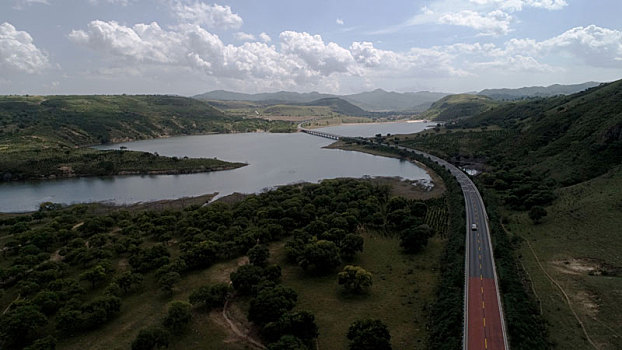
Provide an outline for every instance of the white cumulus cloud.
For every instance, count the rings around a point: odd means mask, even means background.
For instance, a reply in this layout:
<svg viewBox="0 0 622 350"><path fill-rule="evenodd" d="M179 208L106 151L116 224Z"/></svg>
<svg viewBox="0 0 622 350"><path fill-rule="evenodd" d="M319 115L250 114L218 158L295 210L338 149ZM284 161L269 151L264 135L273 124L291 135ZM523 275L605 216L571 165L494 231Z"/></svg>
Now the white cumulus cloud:
<svg viewBox="0 0 622 350"><path fill-rule="evenodd" d="M14 26L6 22L0 25L0 75L10 72L16 72L37 73L48 67L49 63L47 55L34 45L33 39L27 31L18 31Z"/></svg>
<svg viewBox="0 0 622 350"><path fill-rule="evenodd" d="M260 40L266 43L270 42L272 40L270 36L267 33L263 32L259 34L259 38L262 39Z"/></svg>
<svg viewBox="0 0 622 350"><path fill-rule="evenodd" d="M455 13L448 13L439 17L439 23L446 24L469 27L479 31L481 35L504 35L509 33L510 29L510 24L512 20L512 16L500 10L492 11L486 14L481 14L477 12L469 10L465 10Z"/></svg>
<svg viewBox="0 0 622 350"><path fill-rule="evenodd" d="M518 13L527 8L534 8L546 10L560 10L568 5L565 0L442 0L438 0L427 3L421 10L406 22L376 31L375 33L386 33L395 32L407 27L430 24L430 23L463 26L472 28L479 32L479 35L506 35L512 31L512 24L521 19Z"/></svg>
<svg viewBox="0 0 622 350"><path fill-rule="evenodd" d="M216 4L211 5L198 1L188 4L178 1L172 5L173 12L181 22L186 23L204 25L208 28L213 29L237 29L241 27L243 23L242 18L237 14L233 13L229 6L223 6Z"/></svg>
<svg viewBox="0 0 622 350"><path fill-rule="evenodd" d="M273 88L288 88L306 86L338 88L340 79L351 79L387 75L399 77L430 77L436 74L443 76L463 76L469 74L451 63L455 55L439 49L414 48L406 52L396 52L375 48L370 42L355 42L348 49L333 42L327 42L319 35L313 35L303 32L287 31L280 33L278 45L269 45L270 37L263 32L254 40L245 33L240 32L233 35L250 40L238 45L224 43L219 36L196 24L178 25L165 30L156 23L126 26L113 21L91 21L85 29L73 30L68 36L71 41L100 54L101 60L109 65L102 71L108 76L116 74L140 74L149 70L165 69L169 71L177 69L181 72L198 72L200 77L246 83L253 86L269 86Z"/></svg>
<svg viewBox="0 0 622 350"><path fill-rule="evenodd" d="M586 27L577 27L570 29L559 35L549 39L541 41L537 41L532 39L517 39L509 41L507 45L508 52L515 53L525 52L534 55L549 55L564 54L580 61L585 64L596 67L622 67L622 31L605 28L594 25L590 25Z"/></svg>
<svg viewBox="0 0 622 350"><path fill-rule="evenodd" d="M89 23L87 30L74 30L69 35L69 39L74 42L108 54L113 56L122 57L132 61L141 62L164 63L172 63L179 59L180 54L178 45L183 38L178 33L164 30L155 22L148 24L137 24L130 28L113 21L108 22L97 20Z"/></svg>
<svg viewBox="0 0 622 350"><path fill-rule="evenodd" d="M252 41L256 40L256 38L253 34L242 32L237 32L235 33L234 34L234 38L239 41Z"/></svg>
<svg viewBox="0 0 622 350"><path fill-rule="evenodd" d="M345 72L356 73L356 68L355 62L350 51L332 42L326 44L322 39L320 35L311 35L305 32L284 31L280 34L281 48L283 53L298 57L310 67L327 75L336 72Z"/></svg>

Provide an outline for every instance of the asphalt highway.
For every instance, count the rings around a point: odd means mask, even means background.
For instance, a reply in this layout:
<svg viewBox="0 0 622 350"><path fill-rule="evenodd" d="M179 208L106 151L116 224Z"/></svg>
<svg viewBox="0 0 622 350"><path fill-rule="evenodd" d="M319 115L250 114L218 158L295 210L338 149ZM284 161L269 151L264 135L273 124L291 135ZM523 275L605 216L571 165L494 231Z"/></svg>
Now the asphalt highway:
<svg viewBox="0 0 622 350"><path fill-rule="evenodd" d="M398 148L415 152L436 162L450 171L460 184L465 199L466 217L465 291L465 310L463 350L509 350L499 291L497 275L495 268L493 251L489 232L488 219L483 201L480 194L475 185L467 175L456 167L442 159L417 150L401 147Z"/></svg>
<svg viewBox="0 0 622 350"><path fill-rule="evenodd" d="M445 160L421 151L401 146L383 144L386 146L417 153L437 163L450 171L460 184L465 199L466 219L465 286L463 350L509 350L496 272L487 216L483 200L475 185L465 173ZM299 126L300 131L317 136L333 139L340 139L339 135L324 133L320 131L303 129Z"/></svg>

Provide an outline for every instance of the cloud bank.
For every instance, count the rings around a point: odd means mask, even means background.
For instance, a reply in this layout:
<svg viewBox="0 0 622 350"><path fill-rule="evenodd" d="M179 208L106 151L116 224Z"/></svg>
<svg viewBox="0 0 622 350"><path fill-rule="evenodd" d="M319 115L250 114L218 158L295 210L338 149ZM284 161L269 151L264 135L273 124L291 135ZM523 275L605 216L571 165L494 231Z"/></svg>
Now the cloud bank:
<svg viewBox="0 0 622 350"><path fill-rule="evenodd" d="M32 74L40 72L49 66L48 56L34 45L33 39L28 32L23 31L19 31L12 25L7 22L0 24L0 75L5 75L12 72L20 72Z"/></svg>

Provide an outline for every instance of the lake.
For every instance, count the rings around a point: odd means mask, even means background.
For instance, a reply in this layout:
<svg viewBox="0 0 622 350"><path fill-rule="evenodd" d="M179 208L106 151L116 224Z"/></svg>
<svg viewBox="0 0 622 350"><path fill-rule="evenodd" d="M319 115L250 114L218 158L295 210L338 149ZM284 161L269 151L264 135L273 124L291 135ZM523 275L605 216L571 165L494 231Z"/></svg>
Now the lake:
<svg viewBox="0 0 622 350"><path fill-rule="evenodd" d="M228 161L245 162L247 166L233 170L194 174L97 177L64 179L32 182L16 182L0 184L0 212L20 212L36 210L41 202L47 201L66 204L90 202L104 202L124 204L194 196L218 192L220 197L236 192L245 193L256 193L281 185L303 182L317 182L322 179L344 177L389 176L425 182L430 180L429 175L422 169L409 162L361 153L323 148L334 141L301 133L283 134L261 133L226 134L174 137L101 146L97 149L118 149L123 146L131 150L144 151L168 156L217 158ZM409 133L421 131L431 123L386 123L376 124L346 125L320 129L345 136L372 136L378 133Z"/></svg>

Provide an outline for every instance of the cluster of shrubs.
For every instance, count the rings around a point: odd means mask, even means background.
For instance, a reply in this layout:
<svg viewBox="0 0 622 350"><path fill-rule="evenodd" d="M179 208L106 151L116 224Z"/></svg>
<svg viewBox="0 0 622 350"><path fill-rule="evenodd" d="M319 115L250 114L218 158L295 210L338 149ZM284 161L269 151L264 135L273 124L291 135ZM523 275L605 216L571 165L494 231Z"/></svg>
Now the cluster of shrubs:
<svg viewBox="0 0 622 350"><path fill-rule="evenodd" d="M7 348L21 348L49 335L60 339L72 334L96 329L117 315L127 294L141 291L144 283L155 283L170 296L177 282L188 272L207 268L216 262L244 255L259 242L264 244L290 236L304 243L299 246L288 244L290 248L301 248L295 260L310 271L333 269L344 260L349 261L362 249L363 241L357 229L366 225L382 232L395 233L421 222L421 212L426 206L413 202L399 203L389 199L389 188L364 181L345 180L327 180L319 184L288 186L258 195L253 195L235 204L215 203L204 207L194 206L181 210L144 211L104 210L97 206L79 205L66 208L50 203L44 204L37 213L0 219L0 230L6 237L1 248L5 262L0 269L0 283L8 301L19 297L0 318L0 337ZM265 279L274 281L281 272L275 267L261 265L262 248L255 248L253 266L261 268ZM129 262L119 270L120 259ZM322 256L333 257L324 263ZM34 322L27 321L32 315Z"/></svg>

